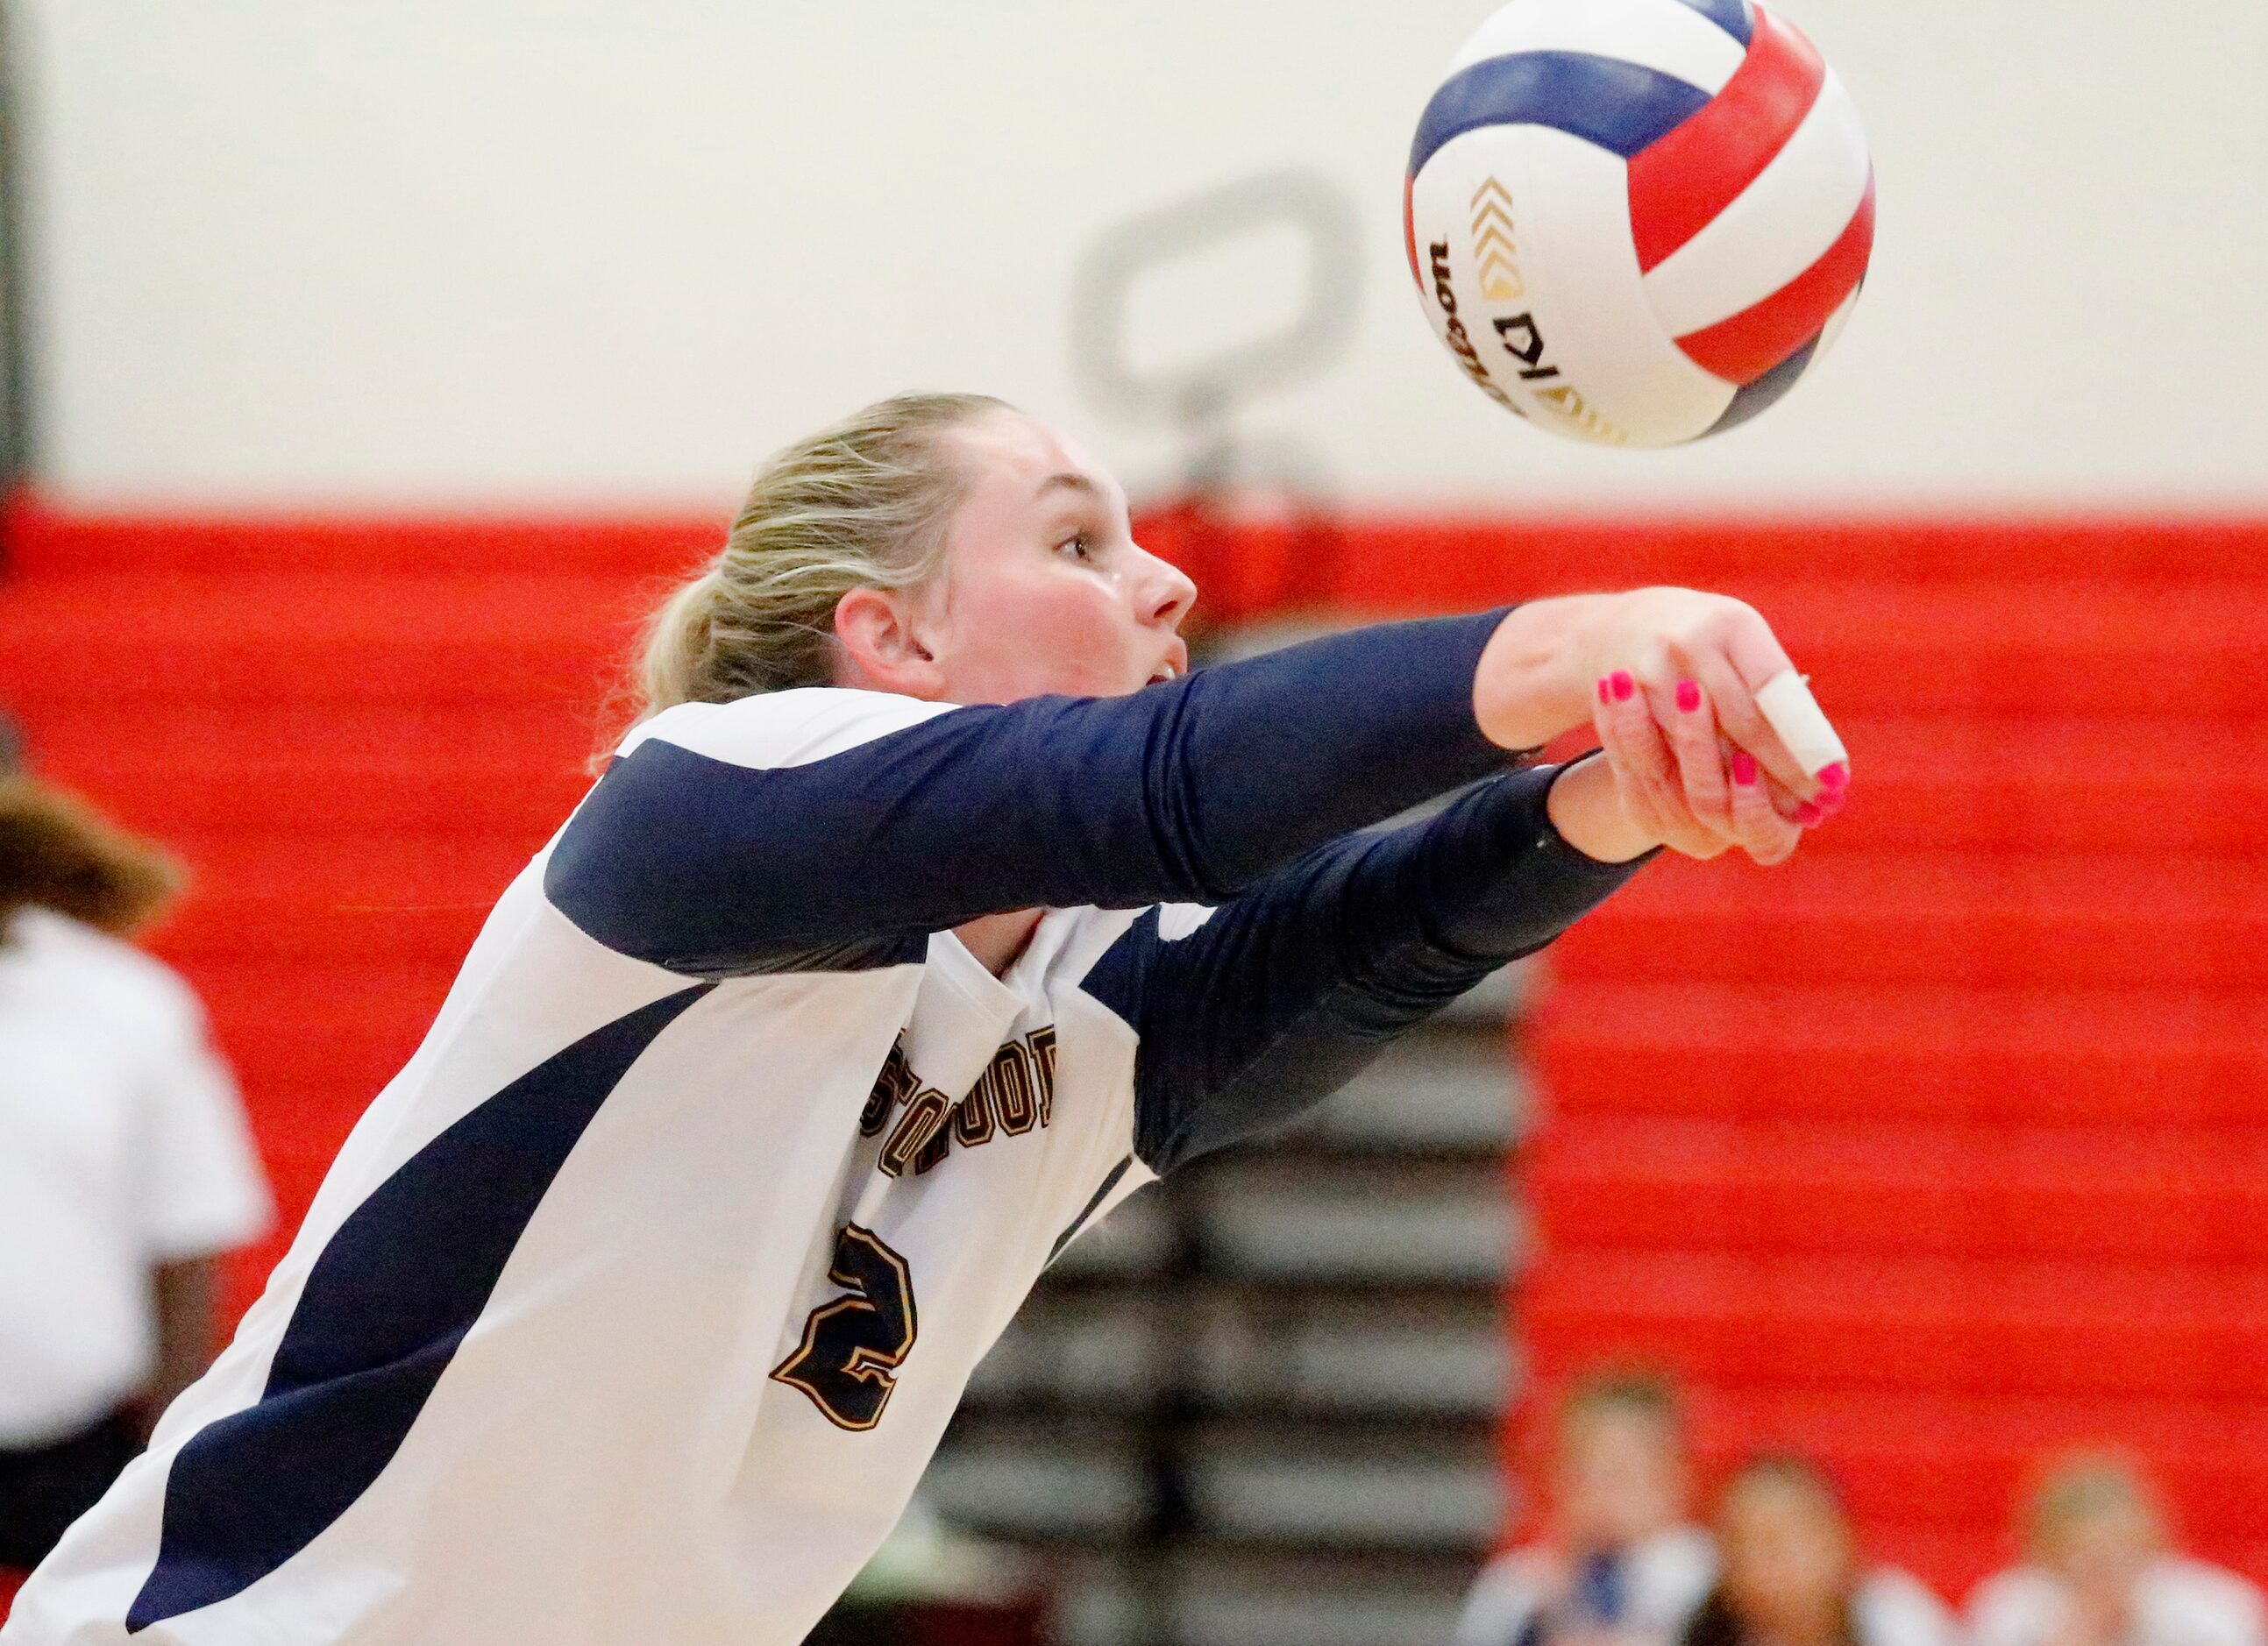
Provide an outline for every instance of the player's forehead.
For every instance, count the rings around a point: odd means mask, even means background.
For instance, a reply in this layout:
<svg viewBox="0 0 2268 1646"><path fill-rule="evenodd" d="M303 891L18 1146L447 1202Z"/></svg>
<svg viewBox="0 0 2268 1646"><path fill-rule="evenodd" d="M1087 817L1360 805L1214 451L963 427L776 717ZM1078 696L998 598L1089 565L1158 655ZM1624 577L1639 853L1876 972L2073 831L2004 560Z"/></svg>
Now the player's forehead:
<svg viewBox="0 0 2268 1646"><path fill-rule="evenodd" d="M983 493L996 504L1044 504L1089 495L1112 512L1124 508L1123 496L1115 478L1072 438L1024 413L1005 410L988 414L959 426L953 437L966 464L972 494Z"/></svg>

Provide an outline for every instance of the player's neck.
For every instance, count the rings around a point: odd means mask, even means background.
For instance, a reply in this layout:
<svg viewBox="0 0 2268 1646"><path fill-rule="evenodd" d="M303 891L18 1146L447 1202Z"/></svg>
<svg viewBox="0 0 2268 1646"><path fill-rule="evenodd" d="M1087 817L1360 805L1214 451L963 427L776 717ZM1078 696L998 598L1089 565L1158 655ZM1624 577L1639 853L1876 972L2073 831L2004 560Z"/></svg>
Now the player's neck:
<svg viewBox="0 0 2268 1646"><path fill-rule="evenodd" d="M955 935L976 959L997 976L1005 973L1022 952L1045 911L1031 909L983 916L954 928Z"/></svg>

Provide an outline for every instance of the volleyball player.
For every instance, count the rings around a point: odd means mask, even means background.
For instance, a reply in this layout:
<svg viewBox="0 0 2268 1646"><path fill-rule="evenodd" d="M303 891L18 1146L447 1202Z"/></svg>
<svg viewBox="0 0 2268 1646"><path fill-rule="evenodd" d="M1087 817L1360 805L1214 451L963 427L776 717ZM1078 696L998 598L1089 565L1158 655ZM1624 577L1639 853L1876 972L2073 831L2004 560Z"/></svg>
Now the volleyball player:
<svg viewBox="0 0 2268 1646"><path fill-rule="evenodd" d="M937 1444L971 1370L1063 1244L1158 1173L1293 1115L1345 1080L1393 1036L1595 907L1657 847L1781 860L1842 786L1808 781L1756 714L1750 690L1788 665L1762 618L1730 599L1662 589L1367 628L1189 675L1178 629L1196 590L1132 540L1119 488L1059 435L989 399L941 395L888 400L784 452L761 474L722 553L659 614L644 662L645 713L577 812L499 899L424 1043L362 1118L236 1341L24 1591L5 1644L780 1645L800 1640L891 1527ZM1565 768L1521 768L1514 754L1589 722L1605 753ZM1426 822L1363 833L1418 801L1462 790Z"/></svg>

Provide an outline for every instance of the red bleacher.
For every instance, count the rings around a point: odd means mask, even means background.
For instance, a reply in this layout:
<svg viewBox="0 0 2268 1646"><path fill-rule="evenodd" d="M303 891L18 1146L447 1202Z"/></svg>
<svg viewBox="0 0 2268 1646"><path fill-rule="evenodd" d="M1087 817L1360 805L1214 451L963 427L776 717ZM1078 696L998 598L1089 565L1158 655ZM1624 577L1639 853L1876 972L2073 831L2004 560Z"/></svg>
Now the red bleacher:
<svg viewBox="0 0 2268 1646"><path fill-rule="evenodd" d="M1349 523L1223 536L1161 514L1150 540L1192 563L1217 614L1247 616L1292 597L1362 613L1482 605L1527 592L1673 581L1728 589L1770 613L1847 733L1858 776L1853 807L1786 870L1663 864L1561 945L1537 1052L1550 1115L1523 1162L1539 1239L1519 1317L1542 1390L1599 1357L1655 1356L1691 1381L1704 1456L1714 1466L1767 1443L1815 1450L1847 1485L1874 1548L1955 1592L2001 1558L2016 1483L2044 1447L2122 1441L2156 1463L2200 1551L2268 1575L2268 859L2258 819L2268 799L2268 524L2241 522ZM50 774L182 852L198 889L155 944L201 988L245 1083L288 1218L295 1221L345 1128L414 1046L489 903L581 792L604 680L658 583L711 546L714 523L385 523L80 518L18 506L0 601L0 688ZM273 1241L237 1267L239 1306L278 1248Z"/></svg>
<svg viewBox="0 0 2268 1646"><path fill-rule="evenodd" d="M490 904L583 792L610 672L629 648L652 588L715 547L715 523L213 521L64 516L19 503L8 518L6 579L0 586L0 701L23 724L40 771L174 848L194 870L194 892L152 945L195 982L242 1080L289 1230L297 1221L348 1127L415 1047ZM246 1304L282 1247L280 1235L233 1266L231 1307Z"/></svg>
<svg viewBox="0 0 2268 1646"><path fill-rule="evenodd" d="M1536 1053L1549 1113L1524 1160L1538 1250L1520 1309L1528 1361L1547 1389L1598 1357L1655 1359L1690 1382L1704 1456L1717 1468L1756 1446L1797 1445L1823 1457L1850 1492L1876 1554L1910 1565L1954 1596L2013 1551L2012 1514L2028 1470L2057 1447L2113 1442L2151 1460L2198 1550L2261 1576L2268 1568L2268 954L2267 769L2268 526L2052 521L1991 527L1781 530L1656 551L1665 574L1745 595L1770 614L1847 735L1858 780L1852 810L1779 871L1734 863L1659 869L1559 945ZM1609 540L1561 551L1566 584L1628 582Z"/></svg>
<svg viewBox="0 0 2268 1646"><path fill-rule="evenodd" d="M1694 1394L1698 1445L1712 1473L1754 1448L1798 1446L1823 1459L1847 1488L1874 1554L1909 1565L1953 1598L2013 1553L2012 1513L2029 1469L2058 1447L2110 1442L2151 1461L2196 1549L2264 1578L2268 1570L2268 521L1482 522L1246 533L1227 551L1175 520L1233 599L1260 606L1300 592L1309 560L1333 603L1366 609L1478 606L1517 593L1672 582L1738 593L1768 613L1847 736L1857 775L1852 808L1779 871L1733 863L1660 866L1559 944L1535 1050L1546 1112L1520 1163L1535 1243L1515 1317L1537 1393L1506 1443L1516 1461L1530 1456L1550 1393L1587 1364L1638 1360L1674 1368Z"/></svg>

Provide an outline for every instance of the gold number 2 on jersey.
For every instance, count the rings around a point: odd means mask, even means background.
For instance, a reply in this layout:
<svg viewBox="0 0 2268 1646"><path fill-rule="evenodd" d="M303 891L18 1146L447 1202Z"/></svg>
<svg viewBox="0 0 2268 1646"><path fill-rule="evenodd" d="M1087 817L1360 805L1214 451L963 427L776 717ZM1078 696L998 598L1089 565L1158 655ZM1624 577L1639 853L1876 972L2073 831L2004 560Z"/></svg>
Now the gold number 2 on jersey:
<svg viewBox="0 0 2268 1646"><path fill-rule="evenodd" d="M847 1295L819 1307L809 1316L799 1347L770 1377L806 1392L828 1420L845 1429L865 1431L877 1426L895 1386L894 1374L915 1343L917 1330L915 1303L907 1260L868 1230L847 1223L838 1232L829 1272L829 1281L848 1289Z"/></svg>

